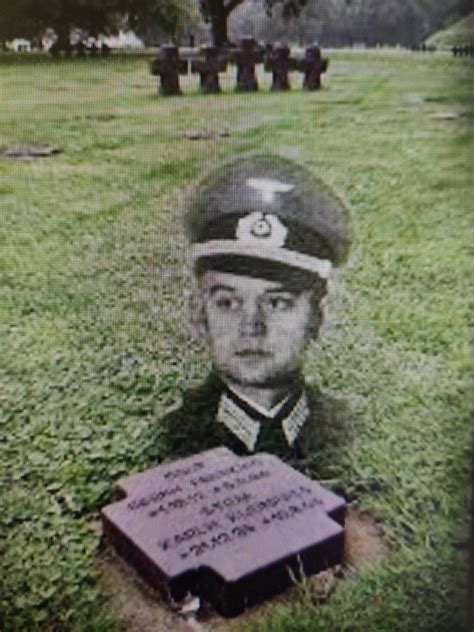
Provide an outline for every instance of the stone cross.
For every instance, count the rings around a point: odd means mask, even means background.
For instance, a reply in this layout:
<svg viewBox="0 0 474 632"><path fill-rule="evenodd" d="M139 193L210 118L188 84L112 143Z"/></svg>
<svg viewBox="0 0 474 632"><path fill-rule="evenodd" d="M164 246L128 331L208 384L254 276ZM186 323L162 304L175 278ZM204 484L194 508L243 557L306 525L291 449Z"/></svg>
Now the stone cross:
<svg viewBox="0 0 474 632"><path fill-rule="evenodd" d="M258 85L255 70L255 65L263 62L264 56L264 49L258 45L252 37L247 36L240 39L240 47L232 52L232 59L237 66L237 84L236 89L242 91L258 91Z"/></svg>
<svg viewBox="0 0 474 632"><path fill-rule="evenodd" d="M79 40L76 45L76 53L78 57L85 57L86 52L85 54L86 48L84 42L81 40Z"/></svg>
<svg viewBox="0 0 474 632"><path fill-rule="evenodd" d="M473 56L474 52L474 48L472 44L468 45L467 44L465 45L454 45L451 50L454 56L469 56L467 55Z"/></svg>
<svg viewBox="0 0 474 632"><path fill-rule="evenodd" d="M321 86L321 76L328 68L329 60L321 58L321 50L317 44L308 47L305 51L303 59L294 62L294 69L304 72L303 87L307 90L318 90Z"/></svg>
<svg viewBox="0 0 474 632"><path fill-rule="evenodd" d="M162 45L159 50L156 57L151 61L151 74L160 77L159 92L165 95L174 95L181 94L179 82L179 74L185 75L188 71L188 62L179 58L179 52L177 47L173 45Z"/></svg>
<svg viewBox="0 0 474 632"><path fill-rule="evenodd" d="M292 585L294 581L342 562L344 539L345 500L294 469L273 455L262 453L240 458L223 446L123 478L118 482L124 498L104 508L101 512L105 538L153 586L174 602L181 602L189 593L211 603L220 614L227 617L239 614L248 606L258 603Z"/></svg>
<svg viewBox="0 0 474 632"><path fill-rule="evenodd" d="M193 60L191 64L191 73L200 73L200 88L202 92L209 93L216 93L220 92L219 77L219 73L227 71L228 58L226 54L220 51L217 47L211 46L205 46L201 48L202 59Z"/></svg>
<svg viewBox="0 0 474 632"><path fill-rule="evenodd" d="M316 43L306 49L304 57L305 58L298 63L298 69L304 72L304 76L303 87L308 90L316 90L321 88L321 74L326 73L329 61L325 58L321 58L321 52L320 48Z"/></svg>
<svg viewBox="0 0 474 632"><path fill-rule="evenodd" d="M298 64L294 59L290 58L290 50L288 46L282 42L278 42L273 45L275 46L267 48L267 53L265 61L265 70L268 72L272 72L272 90L289 90L290 88L288 73L292 70L298 69Z"/></svg>

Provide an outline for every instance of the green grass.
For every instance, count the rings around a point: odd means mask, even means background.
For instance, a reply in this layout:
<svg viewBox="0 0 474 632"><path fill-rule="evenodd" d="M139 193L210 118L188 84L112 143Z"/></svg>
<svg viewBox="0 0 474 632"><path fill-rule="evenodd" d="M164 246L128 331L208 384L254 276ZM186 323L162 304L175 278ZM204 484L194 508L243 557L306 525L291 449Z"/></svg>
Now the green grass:
<svg viewBox="0 0 474 632"><path fill-rule="evenodd" d="M235 95L231 75L224 77L224 95L197 95L195 78L185 78L183 97L159 98L143 58L57 62L43 58L7 57L0 59L0 149L24 142L56 142L62 153L31 162L0 158L0 356L1 528L2 566L0 627L3 631L112 630L115 616L99 590L97 556L99 536L95 527L99 508L114 497L114 481L123 474L144 469L161 456L155 424L188 385L198 383L207 370L208 360L198 344L190 342L185 309L187 280L180 205L185 192L209 166L226 157L248 150L266 150L297 158L323 177L350 205L357 237L322 338L308 351L307 378L349 399L357 435L352 445L338 456L331 473L334 486L372 512L384 527L392 551L384 562L344 580L335 595L322 607L304 589L293 605L275 608L256 628L281 632L310 630L439 631L461 630L466 602L466 551L455 544L466 535L469 488L469 308L471 264L470 175L472 171L469 62L437 54L432 56L395 52L333 53L324 91L277 94L264 90L257 94ZM191 142L182 135L186 130L204 128L216 133L227 128L232 136ZM446 111L462 114L453 120L432 117Z"/></svg>

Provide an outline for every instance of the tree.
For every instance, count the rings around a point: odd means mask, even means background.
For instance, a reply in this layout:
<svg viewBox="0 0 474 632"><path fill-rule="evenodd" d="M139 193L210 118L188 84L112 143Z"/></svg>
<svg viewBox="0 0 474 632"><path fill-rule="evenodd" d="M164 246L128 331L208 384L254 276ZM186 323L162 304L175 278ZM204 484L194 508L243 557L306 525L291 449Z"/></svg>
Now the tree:
<svg viewBox="0 0 474 632"><path fill-rule="evenodd" d="M20 36L32 37L43 32L48 28L53 28L58 38L57 49L67 51L70 47L69 41L71 29L76 28L86 31L92 36L96 36L100 33L116 32L121 26L139 30L151 24L158 23L163 30L175 36L186 20L189 5L181 0L14 0L0 0L0 40L5 40Z"/></svg>
<svg viewBox="0 0 474 632"><path fill-rule="evenodd" d="M191 7L188 0L116 0L121 12L125 17L125 25L144 38L146 42L149 38L149 34L154 32L157 26L160 30L176 38L186 25L191 16Z"/></svg>
<svg viewBox="0 0 474 632"><path fill-rule="evenodd" d="M17 0L13 2L6 0L0 0L0 37L6 39L19 36L28 37L38 36L48 28L54 29L58 38L57 43L59 49L68 50L70 46L69 41L71 27L75 27L96 34L108 25L116 15L115 11L118 0Z"/></svg>
<svg viewBox="0 0 474 632"><path fill-rule="evenodd" d="M238 6L242 4L245 0L199 0L200 9L205 21L211 23L212 37L214 45L219 46L228 44L228 39L227 24L229 16ZM279 4L282 8L282 13L284 18L297 17L309 0L262 0L267 15L271 16L273 8Z"/></svg>
<svg viewBox="0 0 474 632"><path fill-rule="evenodd" d="M325 46L349 46L355 43L364 43L370 46L378 44L400 44L406 46L417 46L431 33L439 28L447 21L452 21L472 10L472 0L382 0L309 0L298 18L289 23L282 18L280 10L269 20L262 15L262 0L247 0L233 13L229 22L229 38L235 37L244 32L251 32L257 39L270 40L280 39L291 42L299 41L301 45L318 41Z"/></svg>
<svg viewBox="0 0 474 632"><path fill-rule="evenodd" d="M37 27L31 16L31 10L32 0L17 0L15 3L8 0L0 0L0 41L7 41L19 37L24 37L28 38L32 37L38 33Z"/></svg>

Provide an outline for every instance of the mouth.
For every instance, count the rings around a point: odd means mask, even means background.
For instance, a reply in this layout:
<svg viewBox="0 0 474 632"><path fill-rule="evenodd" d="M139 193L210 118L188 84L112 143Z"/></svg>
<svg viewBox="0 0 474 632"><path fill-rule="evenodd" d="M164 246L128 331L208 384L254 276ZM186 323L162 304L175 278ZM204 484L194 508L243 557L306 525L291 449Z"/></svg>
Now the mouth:
<svg viewBox="0 0 474 632"><path fill-rule="evenodd" d="M270 352L260 349L244 349L240 351L237 351L235 355L240 358L256 359L257 358L268 358L272 355Z"/></svg>

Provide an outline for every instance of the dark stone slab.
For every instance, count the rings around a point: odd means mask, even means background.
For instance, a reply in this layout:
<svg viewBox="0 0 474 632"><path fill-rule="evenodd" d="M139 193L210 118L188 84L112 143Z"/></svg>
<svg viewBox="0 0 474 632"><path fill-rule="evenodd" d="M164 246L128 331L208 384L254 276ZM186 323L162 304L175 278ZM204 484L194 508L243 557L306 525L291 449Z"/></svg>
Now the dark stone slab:
<svg viewBox="0 0 474 632"><path fill-rule="evenodd" d="M5 151L5 155L9 157L16 158L31 159L48 156L59 153L61 150L57 145L46 143L41 143L31 144L27 143L27 144L18 145L10 148Z"/></svg>
<svg viewBox="0 0 474 632"><path fill-rule="evenodd" d="M271 455L262 453L247 457L238 457L226 448L219 448L121 479L118 486L127 497L101 510L105 536L112 544L149 582L175 601L181 601L189 592L211 603L219 613L225 616L236 616L247 606L255 604L287 588L297 578L315 573L341 561L343 552L345 504L344 500Z"/></svg>

